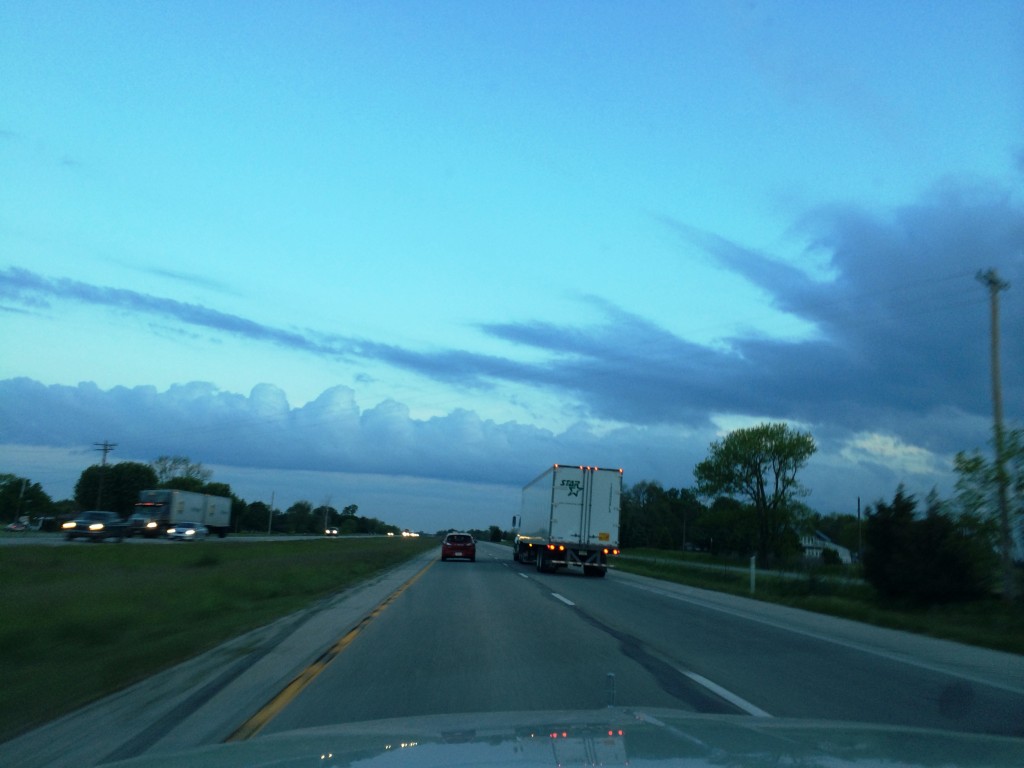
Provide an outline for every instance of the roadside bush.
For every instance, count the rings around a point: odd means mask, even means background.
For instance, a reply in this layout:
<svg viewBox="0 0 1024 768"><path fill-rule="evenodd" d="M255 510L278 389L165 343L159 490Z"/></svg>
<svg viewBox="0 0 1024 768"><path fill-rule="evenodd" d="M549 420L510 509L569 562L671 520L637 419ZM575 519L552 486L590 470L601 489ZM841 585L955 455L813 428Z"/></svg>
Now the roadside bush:
<svg viewBox="0 0 1024 768"><path fill-rule="evenodd" d="M840 566L842 563L841 559L837 551L831 548L823 548L821 555L821 559L824 566Z"/></svg>
<svg viewBox="0 0 1024 768"><path fill-rule="evenodd" d="M890 505L879 500L873 511L869 509L865 529L864 576L883 600L928 605L977 599L990 593L994 563L994 554L985 535L972 536L972 531L934 505L928 511L924 518L915 518L916 501L912 495L907 495L901 485Z"/></svg>

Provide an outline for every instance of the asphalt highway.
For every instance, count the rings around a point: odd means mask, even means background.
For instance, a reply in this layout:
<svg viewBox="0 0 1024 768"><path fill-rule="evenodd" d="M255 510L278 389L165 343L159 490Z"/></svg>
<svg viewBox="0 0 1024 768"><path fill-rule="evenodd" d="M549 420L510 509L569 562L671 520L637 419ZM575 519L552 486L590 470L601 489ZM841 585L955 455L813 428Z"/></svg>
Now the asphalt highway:
<svg viewBox="0 0 1024 768"><path fill-rule="evenodd" d="M251 632L0 746L0 764L34 768L86 767L142 756L174 755L187 748L266 737L295 729L417 716L597 710L607 706L670 709L748 717L873 723L1024 737L1024 657L933 639L614 571L602 580L571 573L544 574L512 561L509 547L480 543L476 562L439 562L437 552L426 553L295 614Z"/></svg>
<svg viewBox="0 0 1024 768"><path fill-rule="evenodd" d="M818 625L788 620L787 608L762 611L763 605L746 600L706 603L698 590L673 589L615 572L600 580L571 573L543 574L512 561L507 547L480 544L477 562L435 562L369 624L299 693L278 703L280 710L263 728L265 734L312 726L427 714L599 708L605 705L671 707L697 712L869 722L1024 736L1024 681L1007 671L982 674L962 646L886 632L884 644L872 639L881 631L848 622L826 619Z"/></svg>

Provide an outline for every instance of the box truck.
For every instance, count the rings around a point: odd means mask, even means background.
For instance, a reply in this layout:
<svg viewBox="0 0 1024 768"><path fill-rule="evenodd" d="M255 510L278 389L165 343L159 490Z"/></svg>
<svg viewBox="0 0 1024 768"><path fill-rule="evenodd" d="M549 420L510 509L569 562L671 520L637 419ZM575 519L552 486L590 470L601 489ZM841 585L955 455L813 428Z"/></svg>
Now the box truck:
<svg viewBox="0 0 1024 768"><path fill-rule="evenodd" d="M622 470L587 466L555 464L523 488L520 514L513 517L513 557L517 562L534 563L539 572L553 572L561 568L581 569L585 576L603 577L607 571L609 557L619 554L619 521L622 486Z"/></svg>
<svg viewBox="0 0 1024 768"><path fill-rule="evenodd" d="M192 522L204 524L212 532L224 538L230 528L231 498L172 489L140 490L139 500L134 506L134 513L129 519L128 535L141 535L152 537L165 535L170 526L183 522Z"/></svg>

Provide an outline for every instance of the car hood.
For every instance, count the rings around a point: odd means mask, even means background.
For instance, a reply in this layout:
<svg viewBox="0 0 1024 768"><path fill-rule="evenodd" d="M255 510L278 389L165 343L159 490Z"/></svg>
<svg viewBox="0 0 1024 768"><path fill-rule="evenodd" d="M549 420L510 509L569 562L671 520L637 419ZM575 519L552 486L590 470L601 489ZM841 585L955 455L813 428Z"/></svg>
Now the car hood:
<svg viewBox="0 0 1024 768"><path fill-rule="evenodd" d="M608 766L756 766L797 764L805 767L884 766L892 768L915 766L987 766L1019 765L1024 749L1024 739L858 724L728 716L705 716L671 710L611 708L588 712L491 713L396 719L301 730L197 749L183 753L149 755L115 765L152 768L187 765L197 768L347 766L366 768L457 766L547 766L595 765Z"/></svg>

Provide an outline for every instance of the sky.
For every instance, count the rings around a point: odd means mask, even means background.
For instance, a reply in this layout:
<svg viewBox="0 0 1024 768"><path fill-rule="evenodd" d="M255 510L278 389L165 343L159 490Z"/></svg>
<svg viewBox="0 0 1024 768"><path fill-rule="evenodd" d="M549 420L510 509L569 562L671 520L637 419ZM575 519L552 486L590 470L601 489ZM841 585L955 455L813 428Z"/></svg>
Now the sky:
<svg viewBox="0 0 1024 768"><path fill-rule="evenodd" d="M1018 2L730 2L722 0L547 2L10 2L0 6L0 472L29 477L56 499L69 497L82 470L101 459L96 443L117 444L108 461L151 461L160 455L186 455L248 502L358 504L360 513L419 530L509 525L521 488L553 462L622 467L625 480L691 488L694 467L730 430L778 420L813 434L819 449L801 473L809 506L823 513L851 513L896 491L952 493L955 452L991 449L990 295L976 275L993 268L1009 287L999 293L1001 382L1006 422L1020 426L1024 413L1024 7Z"/></svg>

